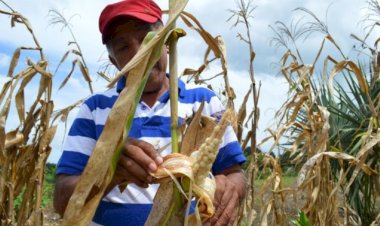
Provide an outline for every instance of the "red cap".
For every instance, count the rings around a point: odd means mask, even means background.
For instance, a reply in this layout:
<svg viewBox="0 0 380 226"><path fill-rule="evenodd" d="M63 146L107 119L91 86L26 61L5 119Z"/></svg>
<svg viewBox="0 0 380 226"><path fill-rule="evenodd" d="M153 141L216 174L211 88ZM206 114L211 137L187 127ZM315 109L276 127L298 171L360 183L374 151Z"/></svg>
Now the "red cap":
<svg viewBox="0 0 380 226"><path fill-rule="evenodd" d="M99 28L102 35L102 40L104 45L105 41L105 36L107 27L114 18L121 16L127 16L135 18L149 23L153 23L157 21L157 20L161 20L162 12L159 6L152 0L124 0L122 1L108 5L104 8L99 18Z"/></svg>

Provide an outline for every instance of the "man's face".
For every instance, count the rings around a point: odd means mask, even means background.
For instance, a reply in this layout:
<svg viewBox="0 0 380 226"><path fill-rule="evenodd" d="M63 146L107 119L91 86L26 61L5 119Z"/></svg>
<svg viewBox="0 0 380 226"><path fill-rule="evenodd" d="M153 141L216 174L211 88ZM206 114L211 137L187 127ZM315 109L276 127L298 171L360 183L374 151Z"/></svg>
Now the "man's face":
<svg viewBox="0 0 380 226"><path fill-rule="evenodd" d="M108 45L109 57L112 63L120 70L134 57L138 50L145 36L149 31L147 24L143 25L142 23L132 19L126 18L124 20L120 20L115 23L111 24L108 31L111 33L110 38L107 45ZM148 79L144 92L153 92L157 91L162 88L161 86L166 76L167 58L166 47L159 60L153 68L149 78Z"/></svg>

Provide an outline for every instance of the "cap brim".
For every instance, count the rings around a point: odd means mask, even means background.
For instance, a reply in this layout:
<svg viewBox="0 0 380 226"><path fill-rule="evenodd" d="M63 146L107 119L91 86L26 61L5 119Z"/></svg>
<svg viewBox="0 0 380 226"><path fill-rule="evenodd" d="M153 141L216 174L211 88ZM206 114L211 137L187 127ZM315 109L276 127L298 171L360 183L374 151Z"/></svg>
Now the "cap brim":
<svg viewBox="0 0 380 226"><path fill-rule="evenodd" d="M108 27L111 23L111 22L117 18L124 17L130 17L149 23L153 23L159 21L157 20L160 20L155 17L144 13L136 12L124 12L122 13L116 14L111 18L107 22L104 27L104 31L102 35L102 41L104 45L105 43L105 39L106 35L108 32Z"/></svg>

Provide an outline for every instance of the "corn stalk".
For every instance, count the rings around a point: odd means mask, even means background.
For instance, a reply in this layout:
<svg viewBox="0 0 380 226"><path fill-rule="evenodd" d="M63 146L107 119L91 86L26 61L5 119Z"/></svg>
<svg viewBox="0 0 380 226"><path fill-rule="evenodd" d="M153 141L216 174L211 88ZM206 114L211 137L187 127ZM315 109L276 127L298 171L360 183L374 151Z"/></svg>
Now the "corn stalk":
<svg viewBox="0 0 380 226"><path fill-rule="evenodd" d="M13 9L3 1L0 1L9 11L0 10L0 14L10 16L11 18L11 26L13 27L19 24L25 25L26 30L31 34L35 47L20 47L15 50L10 63L8 71L8 80L2 88L0 95L0 174L0 225L43 225L44 221L42 203L45 163L51 151L50 144L55 134L57 127L51 118L53 114L54 107L54 103L51 97L53 86L52 74L48 70L48 62L29 21L21 14ZM8 126L15 127L14 122L7 126L8 121L8 117L12 107L13 102L17 113L19 124L10 131L5 131ZM39 59L27 60L25 68L22 68L19 63L21 54L28 54L32 51L39 51ZM30 104L25 104L25 92L35 77L40 77L39 86L36 93L28 93L28 100ZM34 55L30 54L30 59Z"/></svg>
<svg viewBox="0 0 380 226"><path fill-rule="evenodd" d="M251 86L247 93L239 110L238 119L238 128L237 132L238 138L244 148L250 139L250 147L249 164L246 170L246 174L248 179L248 183L247 194L243 202L239 211L239 217L238 222L241 224L252 225L256 216L256 212L253 207L254 206L255 194L254 184L257 166L256 157L256 145L257 147L256 133L259 117L259 111L258 104L260 89L257 89L256 85L253 62L255 58L255 54L253 46L253 41L251 35L251 28L250 19L254 17L252 14L255 8L252 4L252 1L237 0L238 10L229 10L232 14L228 21L234 19L235 21L233 26L237 27L239 25L244 26L245 34L238 33L237 37L248 46L249 66L249 74L251 82ZM247 134L244 142L242 141L243 125L246 115L246 104L252 91L252 98L253 108L247 121L247 124L250 119L250 130Z"/></svg>

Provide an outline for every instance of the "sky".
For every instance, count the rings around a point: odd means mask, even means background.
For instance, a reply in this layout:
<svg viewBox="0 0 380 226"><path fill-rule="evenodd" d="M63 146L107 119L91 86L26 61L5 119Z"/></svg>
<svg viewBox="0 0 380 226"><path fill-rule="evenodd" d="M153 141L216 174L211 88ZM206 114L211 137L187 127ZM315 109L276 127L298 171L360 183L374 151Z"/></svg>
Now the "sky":
<svg viewBox="0 0 380 226"><path fill-rule="evenodd" d="M280 74L278 64L285 50L281 48L276 48L271 41L274 37L274 33L271 27L275 27L275 22L280 21L289 25L300 19L307 21L311 17L293 10L299 7L303 7L311 11L327 24L332 35L340 45L344 53L354 57L356 53L353 49L355 41L348 37L353 33L363 38L365 24L360 23L368 13L367 7L368 3L364 0L285 0L281 1L271 0L255 0L250 2L255 8L250 22L252 39L256 56L254 64L256 83L261 85L261 90L259 102L260 114L259 126L257 133L259 141L268 135L264 130L276 122L274 115L286 99L288 87L284 79ZM53 74L63 54L73 46L68 46L68 42L72 40L67 29L62 29L61 25L49 26L49 10L55 9L69 19L76 39L80 45L91 75L95 92L104 91L107 83L96 75L107 58L106 48L101 44L101 38L98 28L98 17L104 6L115 1L105 0L85 0L45 1L41 0L29 1L15 0L17 1L6 1L12 8L28 18L40 43L43 48L50 64L49 69ZM239 107L250 83L248 71L248 49L246 44L237 38L238 33L246 33L243 26L233 27L233 21L227 22L232 13L228 10L237 10L237 2L233 0L190 0L185 10L193 14L200 22L206 30L214 36L221 35L226 43L230 82L237 96L235 104ZM23 26L10 27L10 17L0 14L0 82L1 88L7 79L6 76L11 57L15 49L20 46L33 46L32 38ZM77 70L64 88L60 91L56 90L70 69L72 57L63 64L54 78L54 88L53 96L56 111L90 95L87 85ZM179 40L179 73L185 68L198 68L202 63L206 46L197 33L192 31L179 21L177 26L186 30L187 36ZM299 48L305 59L310 61L317 51L323 39L323 35L315 34L299 44ZM63 123L59 123L58 131L52 143L53 150L47 161L56 163L62 152L62 144L68 129ZM5 127L9 131L17 126L16 114L11 114ZM203 73L207 76L213 75L221 71L219 65L212 65ZM28 57L35 60L36 54L23 53L20 58L20 63L25 63ZM168 8L168 0L156 0L163 10ZM38 85L36 81L27 88L26 92L34 93ZM71 124L78 109L74 109L67 121L67 127ZM5 7L0 1L0 10L9 11ZM263 151L271 145L265 143L262 147ZM334 51L331 45L327 45L325 49ZM222 88L221 85L215 84L215 88ZM248 108L253 108L251 103Z"/></svg>

